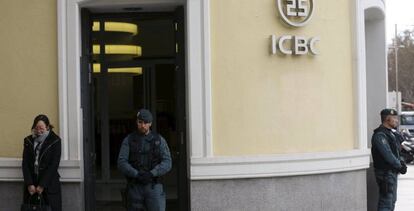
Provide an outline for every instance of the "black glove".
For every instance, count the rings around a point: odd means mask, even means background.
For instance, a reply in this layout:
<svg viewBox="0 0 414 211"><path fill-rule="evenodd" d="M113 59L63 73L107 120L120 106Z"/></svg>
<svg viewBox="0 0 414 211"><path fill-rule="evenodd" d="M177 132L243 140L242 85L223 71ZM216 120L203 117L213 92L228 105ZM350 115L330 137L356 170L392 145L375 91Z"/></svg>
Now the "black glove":
<svg viewBox="0 0 414 211"><path fill-rule="evenodd" d="M153 174L152 173L148 171L145 171L139 174L137 179L141 182L140 183L144 184L145 185L151 183L153 178Z"/></svg>
<svg viewBox="0 0 414 211"><path fill-rule="evenodd" d="M400 162L402 166L399 170L399 173L402 174L406 174L407 172L407 167L404 161L400 161Z"/></svg>

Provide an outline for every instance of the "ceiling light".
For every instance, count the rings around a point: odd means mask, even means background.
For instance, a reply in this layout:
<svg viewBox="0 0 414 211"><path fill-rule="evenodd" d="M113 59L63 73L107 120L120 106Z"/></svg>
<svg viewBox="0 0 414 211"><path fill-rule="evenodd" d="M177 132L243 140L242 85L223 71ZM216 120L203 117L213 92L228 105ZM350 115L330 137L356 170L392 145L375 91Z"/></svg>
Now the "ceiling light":
<svg viewBox="0 0 414 211"><path fill-rule="evenodd" d="M133 35L139 34L138 33L138 27L137 25L132 23L118 22L104 22L104 31L115 32L123 32L130 33ZM92 31L99 31L100 29L100 23L99 21L95 21L93 22Z"/></svg>
<svg viewBox="0 0 414 211"><path fill-rule="evenodd" d="M127 54L131 55L140 56L142 55L142 49L140 46L134 45L105 45L105 54ZM93 54L100 54L100 45L96 45L93 45Z"/></svg>
<svg viewBox="0 0 414 211"><path fill-rule="evenodd" d="M124 67L120 68L108 68L108 73L130 73L134 74L141 75L143 70L142 67ZM93 73L100 73L101 71L101 64L99 63L94 63L93 66Z"/></svg>

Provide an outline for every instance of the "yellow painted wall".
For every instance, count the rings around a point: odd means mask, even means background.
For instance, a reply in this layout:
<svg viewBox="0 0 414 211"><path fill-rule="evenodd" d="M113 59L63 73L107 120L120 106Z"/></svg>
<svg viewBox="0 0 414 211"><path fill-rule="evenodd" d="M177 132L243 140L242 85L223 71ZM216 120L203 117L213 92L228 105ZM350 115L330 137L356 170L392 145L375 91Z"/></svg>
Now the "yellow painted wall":
<svg viewBox="0 0 414 211"><path fill-rule="evenodd" d="M312 20L307 26L300 28L292 28L285 26L279 18L275 0L211 0L212 83L213 107L213 142L215 155L240 155L315 152L349 150L354 148L356 132L354 124L353 71L354 65L352 60L353 48L353 25L352 21L353 5L350 0L319 0ZM321 54L317 56L278 56L269 54L270 34L281 35L303 35L307 37L319 36L321 40L317 45Z"/></svg>
<svg viewBox="0 0 414 211"><path fill-rule="evenodd" d="M1 98L0 103L0 157L21 157L24 137L29 134L33 119L38 113L44 113L48 115L52 124L58 127L58 103L57 48L57 31L56 27L57 21L56 0L43 0L39 1L17 0L8 1L0 1L0 94Z"/></svg>

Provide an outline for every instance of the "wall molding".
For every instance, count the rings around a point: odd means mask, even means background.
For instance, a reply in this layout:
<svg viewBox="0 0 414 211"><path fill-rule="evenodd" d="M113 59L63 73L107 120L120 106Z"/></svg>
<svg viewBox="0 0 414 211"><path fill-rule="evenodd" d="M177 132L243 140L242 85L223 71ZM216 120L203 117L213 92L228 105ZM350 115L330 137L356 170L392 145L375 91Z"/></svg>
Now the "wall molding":
<svg viewBox="0 0 414 211"><path fill-rule="evenodd" d="M210 0L187 0L186 9L186 27L187 31L186 35L187 55L187 89L188 108L187 112L188 120L188 135L190 143L190 153L191 158L196 158L209 157L213 156L212 137L212 122L211 77L211 69L210 23Z"/></svg>
<svg viewBox="0 0 414 211"><path fill-rule="evenodd" d="M0 158L0 181L23 181L23 178L21 166L22 159L10 158ZM81 176L81 169L80 160L61 160L59 170L59 174L61 175L60 182L82 182L83 180Z"/></svg>
<svg viewBox="0 0 414 211"><path fill-rule="evenodd" d="M71 1L67 0L57 0L57 13L58 56L58 76L59 98L59 111L60 135L62 139L62 158L65 160L81 160L82 156L82 142L83 138L82 131L82 116L81 103L80 80L80 51L81 47L80 36L80 14L78 4L83 0L75 0Z"/></svg>
<svg viewBox="0 0 414 211"><path fill-rule="evenodd" d="M353 8L352 17L353 27L354 33L351 35L354 41L353 46L353 54L352 61L354 62L353 69L353 79L354 95L355 119L355 126L356 136L355 134L356 144L355 142L356 147L360 149L364 149L368 147L367 140L367 110L366 71L365 41L364 16L364 10L362 6L362 2L359 0L354 0L352 3Z"/></svg>
<svg viewBox="0 0 414 211"><path fill-rule="evenodd" d="M294 176L330 173L349 171L361 170L369 168L370 160L370 152L367 148L366 150L355 150L339 152L309 153L278 155L247 156L227 157L220 157L196 159L191 159L191 180L197 180L222 179L259 178L268 177Z"/></svg>

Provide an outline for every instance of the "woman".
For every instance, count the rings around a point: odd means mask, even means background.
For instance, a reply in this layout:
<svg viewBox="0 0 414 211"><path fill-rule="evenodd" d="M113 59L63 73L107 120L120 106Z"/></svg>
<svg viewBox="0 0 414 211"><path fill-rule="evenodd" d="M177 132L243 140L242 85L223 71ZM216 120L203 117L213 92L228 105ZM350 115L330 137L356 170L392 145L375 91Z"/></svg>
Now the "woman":
<svg viewBox="0 0 414 211"><path fill-rule="evenodd" d="M34 119L32 127L32 134L28 136L24 139L24 145L22 167L24 179L24 202L28 203L31 195L36 193L42 195L46 203L50 205L53 211L60 211L62 206L61 193L61 185L59 180L60 176L58 170L61 154L61 138L52 131L53 127L50 123L48 117L45 115L41 114Z"/></svg>

